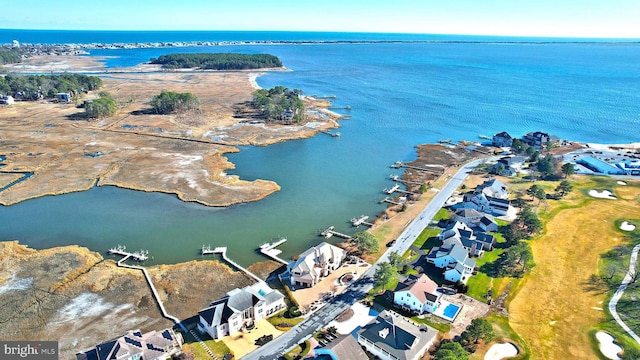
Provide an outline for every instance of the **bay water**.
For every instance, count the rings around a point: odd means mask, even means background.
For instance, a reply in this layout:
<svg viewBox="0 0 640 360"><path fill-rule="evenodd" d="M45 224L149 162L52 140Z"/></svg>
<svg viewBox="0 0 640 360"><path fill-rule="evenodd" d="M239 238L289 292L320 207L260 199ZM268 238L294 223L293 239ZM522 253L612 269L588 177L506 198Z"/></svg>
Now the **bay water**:
<svg viewBox="0 0 640 360"><path fill-rule="evenodd" d="M283 189L261 201L224 208L212 208L180 201L173 195L140 192L112 187L100 187L84 192L39 198L0 208L0 240L18 240L36 249L76 243L102 253L117 244L126 245L128 249L146 248L153 257L148 263L174 263L201 258L198 251L202 245L226 246L230 257L245 265L265 259L254 250L261 244L281 236L290 240L281 248L286 259L323 240L316 235L319 230L334 224L339 231L352 233L348 219L363 214L373 216L382 210L382 188L389 186L390 164L398 160L408 161L415 158L415 145L446 139L481 140L477 137L503 131L519 136L531 131L542 130L566 139L584 142L623 143L640 141L640 47L637 43L609 42L542 42L529 39L464 39L457 41L432 42L241 45L189 48L92 50L90 55L113 56L105 61L108 67L131 66L166 53L185 52L222 52L269 53L278 56L292 72L272 72L258 78L258 84L266 88L278 85L301 89L308 95L335 95L333 102L337 112L352 116L341 121L340 139L321 134L310 139L296 140L263 147L242 147L239 153L228 155L237 168L228 172L249 180L261 178L276 181ZM258 33L249 35L243 33L235 39L218 34L221 40L279 40L320 35ZM191 41L184 33L151 33L132 41ZM103 42L117 42L129 38L118 32L106 32ZM74 42L54 31L46 43ZM324 40L359 38L353 34L324 34ZM385 39L383 35L369 34L365 40ZM23 35L0 30L0 37ZM392 36L391 40L417 40ZM74 34L89 39L91 34Z"/></svg>

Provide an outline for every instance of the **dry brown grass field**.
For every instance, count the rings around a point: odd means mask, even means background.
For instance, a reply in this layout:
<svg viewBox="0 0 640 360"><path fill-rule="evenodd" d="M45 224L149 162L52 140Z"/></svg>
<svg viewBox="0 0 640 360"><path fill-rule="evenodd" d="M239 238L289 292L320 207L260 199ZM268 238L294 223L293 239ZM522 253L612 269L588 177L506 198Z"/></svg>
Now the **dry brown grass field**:
<svg viewBox="0 0 640 360"><path fill-rule="evenodd" d="M602 254L623 242L622 234L615 226L615 221L629 216L636 218L640 211L640 182L630 182L625 186L617 184L615 180L604 178L585 178L576 176L572 180L576 189L562 201L548 200L547 204L540 205L540 217L546 224L544 234L530 242L536 266L523 280L518 283L518 288L512 290L515 294L509 304L509 324L527 343L531 351L531 359L593 359L598 357L592 345L588 332L605 319L606 293L589 291L590 276L597 273ZM588 194L589 189L610 190L617 196L617 200L591 198ZM550 183L548 187L555 187L555 183Z"/></svg>

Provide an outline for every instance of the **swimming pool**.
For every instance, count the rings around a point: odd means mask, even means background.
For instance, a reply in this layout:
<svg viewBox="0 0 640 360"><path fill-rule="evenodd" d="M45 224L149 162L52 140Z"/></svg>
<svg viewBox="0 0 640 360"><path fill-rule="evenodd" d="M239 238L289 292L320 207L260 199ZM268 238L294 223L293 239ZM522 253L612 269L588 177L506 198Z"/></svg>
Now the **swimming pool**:
<svg viewBox="0 0 640 360"><path fill-rule="evenodd" d="M455 318L458 313L460 309L461 308L457 305L450 303L445 307L445 308L443 312L444 317L448 318L451 320L455 319Z"/></svg>

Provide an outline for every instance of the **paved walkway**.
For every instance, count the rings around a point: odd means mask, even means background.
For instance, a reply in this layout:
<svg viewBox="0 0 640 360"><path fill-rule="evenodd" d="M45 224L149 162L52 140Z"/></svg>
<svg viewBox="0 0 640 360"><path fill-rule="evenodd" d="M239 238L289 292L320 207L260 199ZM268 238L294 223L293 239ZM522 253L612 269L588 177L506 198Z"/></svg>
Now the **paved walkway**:
<svg viewBox="0 0 640 360"><path fill-rule="evenodd" d="M389 254L393 251L402 254L407 251L425 227L429 225L437 212L445 202L462 183L473 169L488 159L479 159L464 165L445 185L414 220L405 229L394 245L387 250L367 272L343 293L330 300L327 304L312 315L286 333L247 355L244 359L253 359L270 360L278 358L320 329L353 304L359 299L365 296L373 287L374 283L373 276L379 263L388 261Z"/></svg>
<svg viewBox="0 0 640 360"><path fill-rule="evenodd" d="M629 269L623 280L621 284L610 301L608 306L609 310L613 317L624 330L640 345L640 337L632 330L628 327L620 317L616 310L616 306L619 300L622 296L632 278L632 274L635 274L637 258L640 251L640 244L634 247L631 255Z"/></svg>

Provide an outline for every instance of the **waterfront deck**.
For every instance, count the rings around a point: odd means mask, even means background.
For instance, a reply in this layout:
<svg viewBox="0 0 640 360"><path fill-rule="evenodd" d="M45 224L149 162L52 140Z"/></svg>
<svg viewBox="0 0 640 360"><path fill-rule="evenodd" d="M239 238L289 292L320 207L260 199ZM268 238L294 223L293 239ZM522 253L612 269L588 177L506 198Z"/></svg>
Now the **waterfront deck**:
<svg viewBox="0 0 640 360"><path fill-rule="evenodd" d="M393 168L398 169L403 168L416 170L420 171L433 173L439 175L443 173L442 169L441 171L419 167L408 165L405 163L401 161L396 161L395 163L390 166Z"/></svg>
<svg viewBox="0 0 640 360"><path fill-rule="evenodd" d="M131 258L137 261L144 261L148 259L148 251L142 249L138 251L134 252L130 252L126 251L126 246L122 245L118 245L115 247L110 249L108 252L113 255L119 255L125 257L125 259Z"/></svg>

